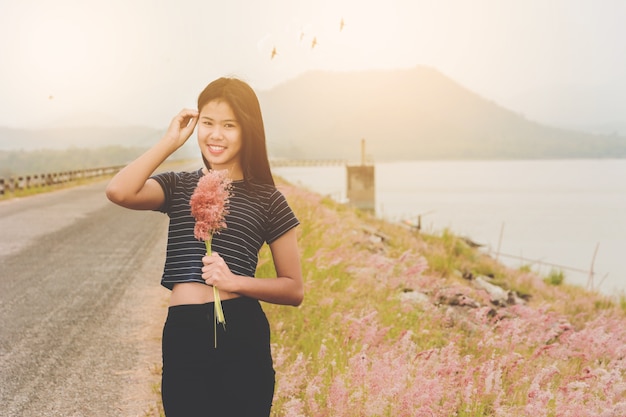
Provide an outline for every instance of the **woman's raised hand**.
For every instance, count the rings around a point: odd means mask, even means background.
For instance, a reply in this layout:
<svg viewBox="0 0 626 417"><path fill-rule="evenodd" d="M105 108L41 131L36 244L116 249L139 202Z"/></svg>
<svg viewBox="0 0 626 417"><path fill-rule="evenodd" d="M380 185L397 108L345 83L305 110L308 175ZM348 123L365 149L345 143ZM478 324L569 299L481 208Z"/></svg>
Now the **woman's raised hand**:
<svg viewBox="0 0 626 417"><path fill-rule="evenodd" d="M193 132L199 117L197 110L184 109L173 119L164 137L151 148L117 173L107 185L106 194L111 201L123 207L140 210L154 210L160 208L166 199L163 190L156 180L150 178L157 168L174 152L184 144Z"/></svg>
<svg viewBox="0 0 626 417"><path fill-rule="evenodd" d="M183 109L173 118L166 133L166 136L175 142L178 147L182 146L192 134L198 121L199 114L197 110L187 109Z"/></svg>

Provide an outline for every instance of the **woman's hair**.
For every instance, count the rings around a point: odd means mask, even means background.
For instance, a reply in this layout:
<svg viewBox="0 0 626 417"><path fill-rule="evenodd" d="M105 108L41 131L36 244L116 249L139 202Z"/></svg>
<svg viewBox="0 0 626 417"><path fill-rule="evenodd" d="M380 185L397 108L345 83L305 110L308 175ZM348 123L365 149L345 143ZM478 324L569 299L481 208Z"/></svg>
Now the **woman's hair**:
<svg viewBox="0 0 626 417"><path fill-rule="evenodd" d="M254 91L247 83L235 78L223 78L211 82L200 94L198 98L198 110L211 101L223 101L231 107L237 120L241 127L242 131L241 163L245 182L251 182L274 185L267 153L265 133L261 111L258 99ZM207 160L205 158L204 163L210 168Z"/></svg>

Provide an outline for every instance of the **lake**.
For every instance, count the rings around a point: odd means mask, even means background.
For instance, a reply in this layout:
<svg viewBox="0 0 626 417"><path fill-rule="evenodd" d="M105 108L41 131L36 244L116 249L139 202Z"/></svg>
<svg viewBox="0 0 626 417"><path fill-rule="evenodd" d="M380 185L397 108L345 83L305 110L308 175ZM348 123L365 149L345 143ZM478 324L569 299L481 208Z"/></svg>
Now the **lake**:
<svg viewBox="0 0 626 417"><path fill-rule="evenodd" d="M623 260L626 248L626 159L588 160L461 161L421 161L375 163L376 193L376 216L393 222L416 221L421 216L422 231L437 234L447 228L455 234L467 237L480 244L505 264L515 267L532 264L535 271L547 276L552 269L563 270L567 283L594 288L606 294L626 293L626 264ZM273 172L291 182L339 201L346 201L346 168L341 166L322 166L318 167L274 167ZM594 273L590 281L592 262Z"/></svg>

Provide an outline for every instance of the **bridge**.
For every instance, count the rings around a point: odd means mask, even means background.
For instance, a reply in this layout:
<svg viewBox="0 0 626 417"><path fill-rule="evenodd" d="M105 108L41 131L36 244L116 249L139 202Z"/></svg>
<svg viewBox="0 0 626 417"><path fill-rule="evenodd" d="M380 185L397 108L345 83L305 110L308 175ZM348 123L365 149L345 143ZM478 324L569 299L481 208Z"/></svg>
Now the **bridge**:
<svg viewBox="0 0 626 417"><path fill-rule="evenodd" d="M348 160L342 159L270 159L270 163L271 167L295 167L318 166L345 166L349 164Z"/></svg>

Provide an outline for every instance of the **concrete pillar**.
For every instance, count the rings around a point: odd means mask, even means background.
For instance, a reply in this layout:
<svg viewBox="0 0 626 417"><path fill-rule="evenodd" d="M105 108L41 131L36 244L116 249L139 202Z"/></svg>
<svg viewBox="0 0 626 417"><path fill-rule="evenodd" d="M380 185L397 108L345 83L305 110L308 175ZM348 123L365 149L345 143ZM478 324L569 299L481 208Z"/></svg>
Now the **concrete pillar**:
<svg viewBox="0 0 626 417"><path fill-rule="evenodd" d="M361 143L361 165L347 165L347 196L349 204L361 210L375 214L375 172L374 165L367 165L365 154L365 140L363 139Z"/></svg>

